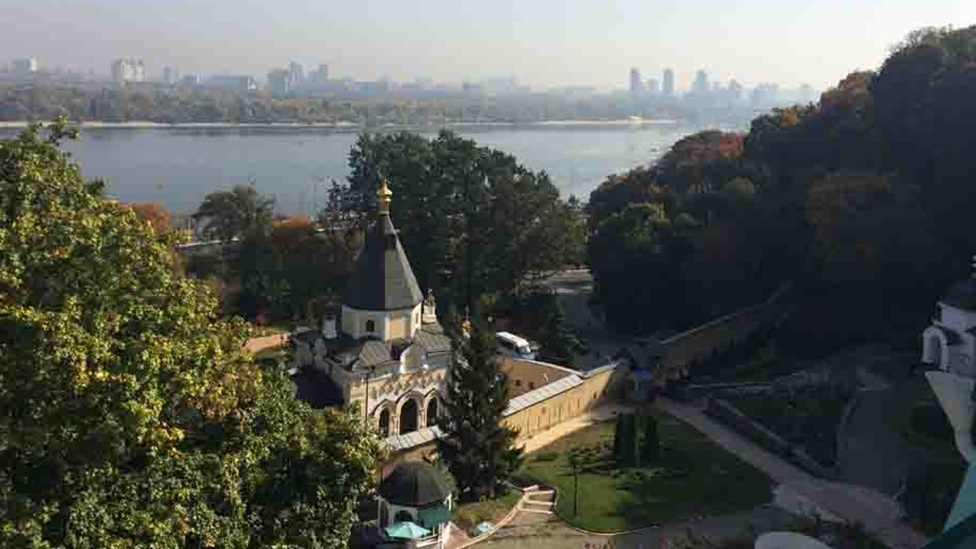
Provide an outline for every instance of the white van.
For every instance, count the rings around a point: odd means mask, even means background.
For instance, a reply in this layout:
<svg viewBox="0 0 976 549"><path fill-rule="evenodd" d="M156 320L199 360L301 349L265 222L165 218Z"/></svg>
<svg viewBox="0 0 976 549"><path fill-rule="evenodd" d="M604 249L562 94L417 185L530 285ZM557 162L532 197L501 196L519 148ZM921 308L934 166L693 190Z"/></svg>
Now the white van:
<svg viewBox="0 0 976 549"><path fill-rule="evenodd" d="M496 336L499 354L527 360L534 360L536 356L527 340L508 332L497 332Z"/></svg>

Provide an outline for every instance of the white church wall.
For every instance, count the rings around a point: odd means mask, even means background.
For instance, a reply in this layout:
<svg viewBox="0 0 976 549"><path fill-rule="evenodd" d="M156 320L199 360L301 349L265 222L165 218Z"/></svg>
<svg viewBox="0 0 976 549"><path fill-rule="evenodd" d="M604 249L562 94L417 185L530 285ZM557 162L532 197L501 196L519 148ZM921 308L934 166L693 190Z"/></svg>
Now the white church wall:
<svg viewBox="0 0 976 549"><path fill-rule="evenodd" d="M969 329L976 326L976 313L971 312L940 304L940 321L939 323L960 333L964 332Z"/></svg>
<svg viewBox="0 0 976 549"><path fill-rule="evenodd" d="M420 325L420 315L421 305L411 308L389 311L370 311L350 308L344 305L342 307L342 331L357 339L368 336L376 337L387 341L396 338L412 337ZM365 329L368 321L373 321L374 330L370 332Z"/></svg>

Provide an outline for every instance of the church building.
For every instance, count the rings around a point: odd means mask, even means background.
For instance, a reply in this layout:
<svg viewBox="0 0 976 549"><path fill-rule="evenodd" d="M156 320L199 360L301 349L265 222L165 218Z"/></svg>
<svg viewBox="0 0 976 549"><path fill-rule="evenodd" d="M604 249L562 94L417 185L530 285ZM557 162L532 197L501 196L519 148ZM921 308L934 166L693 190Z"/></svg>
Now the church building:
<svg viewBox="0 0 976 549"><path fill-rule="evenodd" d="M923 364L935 366L944 371L976 379L976 272L974 275L953 285L938 303L938 311L932 323L923 333Z"/></svg>
<svg viewBox="0 0 976 549"><path fill-rule="evenodd" d="M392 194L385 180L378 194L378 217L367 234L353 273L343 293L341 311L326 316L320 331L307 330L294 333L291 338L298 373L294 378L298 397L317 407L358 405L384 436L402 435L434 426L439 413L445 380L451 361L451 341L438 323L433 295L423 296L390 217Z"/></svg>

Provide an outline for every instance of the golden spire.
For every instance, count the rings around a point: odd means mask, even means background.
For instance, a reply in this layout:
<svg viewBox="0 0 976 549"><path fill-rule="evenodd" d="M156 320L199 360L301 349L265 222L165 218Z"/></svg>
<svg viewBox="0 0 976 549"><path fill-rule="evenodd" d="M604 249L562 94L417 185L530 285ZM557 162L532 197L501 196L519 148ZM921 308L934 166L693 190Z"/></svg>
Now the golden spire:
<svg viewBox="0 0 976 549"><path fill-rule="evenodd" d="M390 211L390 206L393 194L388 185L388 181L384 178L382 181L381 188L377 191L378 209L378 213L381 215L389 215Z"/></svg>

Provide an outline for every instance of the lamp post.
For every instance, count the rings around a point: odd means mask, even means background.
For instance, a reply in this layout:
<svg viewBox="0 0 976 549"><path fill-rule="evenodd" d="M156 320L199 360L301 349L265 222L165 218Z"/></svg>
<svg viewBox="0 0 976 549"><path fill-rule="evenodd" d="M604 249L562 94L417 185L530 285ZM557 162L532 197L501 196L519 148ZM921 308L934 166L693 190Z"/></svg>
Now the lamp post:
<svg viewBox="0 0 976 549"><path fill-rule="evenodd" d="M580 469L582 465L582 457L576 449L570 452L568 459L574 476L574 491L573 512L573 516L577 516L578 510L578 480Z"/></svg>

